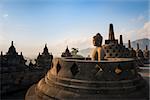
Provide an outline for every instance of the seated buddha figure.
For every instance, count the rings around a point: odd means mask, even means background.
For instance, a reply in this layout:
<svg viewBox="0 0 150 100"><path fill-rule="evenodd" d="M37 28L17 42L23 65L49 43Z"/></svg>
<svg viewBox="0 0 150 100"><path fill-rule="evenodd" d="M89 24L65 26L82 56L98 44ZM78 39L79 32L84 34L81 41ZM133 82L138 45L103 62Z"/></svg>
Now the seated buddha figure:
<svg viewBox="0 0 150 100"><path fill-rule="evenodd" d="M102 47L102 41L103 37L99 34L101 33L97 33L96 36L93 37L93 45L96 46L96 47L93 52L92 59L92 60L96 60L100 61L100 60L104 59L104 55L105 55L104 51Z"/></svg>

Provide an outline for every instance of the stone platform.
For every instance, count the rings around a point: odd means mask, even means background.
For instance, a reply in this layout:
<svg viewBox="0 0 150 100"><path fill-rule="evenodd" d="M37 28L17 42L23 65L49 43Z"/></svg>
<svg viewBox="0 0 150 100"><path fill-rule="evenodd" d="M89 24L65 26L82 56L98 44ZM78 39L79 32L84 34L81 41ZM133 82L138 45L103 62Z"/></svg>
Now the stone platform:
<svg viewBox="0 0 150 100"><path fill-rule="evenodd" d="M38 84L32 86L28 91L25 99L28 100L36 99L41 100L63 100L61 99L68 100L72 100L77 99L81 100L85 99L92 100L97 100L101 99L106 100L110 99L117 100L147 100L148 98L149 87L146 81L137 73L137 69L136 68L137 66L134 60L135 59L123 58L116 58L104 60L100 62L96 61L80 59L76 58L57 58L53 60L53 62L51 68L45 77L38 82Z"/></svg>

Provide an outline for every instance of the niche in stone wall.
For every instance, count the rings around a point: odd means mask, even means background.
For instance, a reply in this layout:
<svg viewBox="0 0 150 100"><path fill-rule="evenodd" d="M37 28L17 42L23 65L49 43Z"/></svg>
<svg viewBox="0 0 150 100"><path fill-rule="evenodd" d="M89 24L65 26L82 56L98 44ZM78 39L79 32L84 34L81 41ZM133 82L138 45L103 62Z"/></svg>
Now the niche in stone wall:
<svg viewBox="0 0 150 100"><path fill-rule="evenodd" d="M114 70L117 75L120 75L122 72L123 71L120 65L120 64L114 69L116 70Z"/></svg>
<svg viewBox="0 0 150 100"><path fill-rule="evenodd" d="M96 72L96 73L100 71L100 72L103 71L100 65L96 64L95 68Z"/></svg>
<svg viewBox="0 0 150 100"><path fill-rule="evenodd" d="M94 77L98 80L102 80L101 79L103 72L102 66L98 64L96 64L95 67L92 72L93 72Z"/></svg>
<svg viewBox="0 0 150 100"><path fill-rule="evenodd" d="M72 67L70 69L72 73L73 76L75 76L79 71L78 65L75 63L73 63Z"/></svg>

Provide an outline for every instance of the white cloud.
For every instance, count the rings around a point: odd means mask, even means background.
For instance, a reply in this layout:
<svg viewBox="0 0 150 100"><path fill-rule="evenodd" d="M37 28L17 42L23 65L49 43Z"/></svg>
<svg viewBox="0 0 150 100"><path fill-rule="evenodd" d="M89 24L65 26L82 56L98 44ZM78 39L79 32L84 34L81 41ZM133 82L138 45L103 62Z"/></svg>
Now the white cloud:
<svg viewBox="0 0 150 100"><path fill-rule="evenodd" d="M117 39L118 38L119 40L119 35L122 34L123 36L123 40L126 44L128 41L129 40L133 41L135 40L145 38L149 38L150 36L150 21L148 21L147 16L147 12L143 12L145 13L141 14L138 16L134 18L129 20L129 21L124 23L124 26L122 26L118 29L117 30L115 33Z"/></svg>
<svg viewBox="0 0 150 100"><path fill-rule="evenodd" d="M8 16L8 14L3 14L3 18L7 18Z"/></svg>
<svg viewBox="0 0 150 100"><path fill-rule="evenodd" d="M148 38L150 35L150 21L147 22L143 24L145 25L140 29L136 31L136 36L137 34L138 38Z"/></svg>
<svg viewBox="0 0 150 100"><path fill-rule="evenodd" d="M136 24L140 23L145 22L145 16L143 15L139 15L139 16L135 18L130 20L131 23L134 24L132 23Z"/></svg>
<svg viewBox="0 0 150 100"><path fill-rule="evenodd" d="M150 36L150 21L146 22L145 22L143 26L144 27L138 28L140 29L131 30L127 32L127 37L130 39L135 39L133 40L144 38L149 38Z"/></svg>
<svg viewBox="0 0 150 100"><path fill-rule="evenodd" d="M4 39L0 34L0 41L4 40Z"/></svg>
<svg viewBox="0 0 150 100"><path fill-rule="evenodd" d="M67 46L68 46L71 52L71 48L74 48L72 47L77 48L80 50L85 48L92 47L92 38L90 35L89 37L85 36L86 37L75 38L73 39L72 37L68 38L65 39L56 44L56 45L49 47L51 50L50 50L54 55L55 56L59 56L63 53L61 52L64 52Z"/></svg>

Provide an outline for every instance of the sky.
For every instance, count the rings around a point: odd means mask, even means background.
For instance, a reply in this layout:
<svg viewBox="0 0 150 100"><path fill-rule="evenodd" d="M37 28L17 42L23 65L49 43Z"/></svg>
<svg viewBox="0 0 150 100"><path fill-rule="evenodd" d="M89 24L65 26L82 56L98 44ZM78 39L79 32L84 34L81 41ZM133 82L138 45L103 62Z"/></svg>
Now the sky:
<svg viewBox="0 0 150 100"><path fill-rule="evenodd" d="M0 51L4 51L4 55L8 50L10 46L12 40L19 54L22 50L24 56L29 57L37 56L39 52L42 52L46 42L50 53L51 51L55 56L59 56L65 49L68 44L70 50L72 47L79 48L79 50L91 47L94 47L92 43L92 38L96 33L100 33L103 37L103 41L108 38L108 34L109 24L113 23L114 27L115 37L118 38L121 33L123 36L123 41L126 42L130 39L132 41L143 38L148 38L150 35L150 23L149 19L150 11L149 4L150 4L149 0L0 0Z"/></svg>

